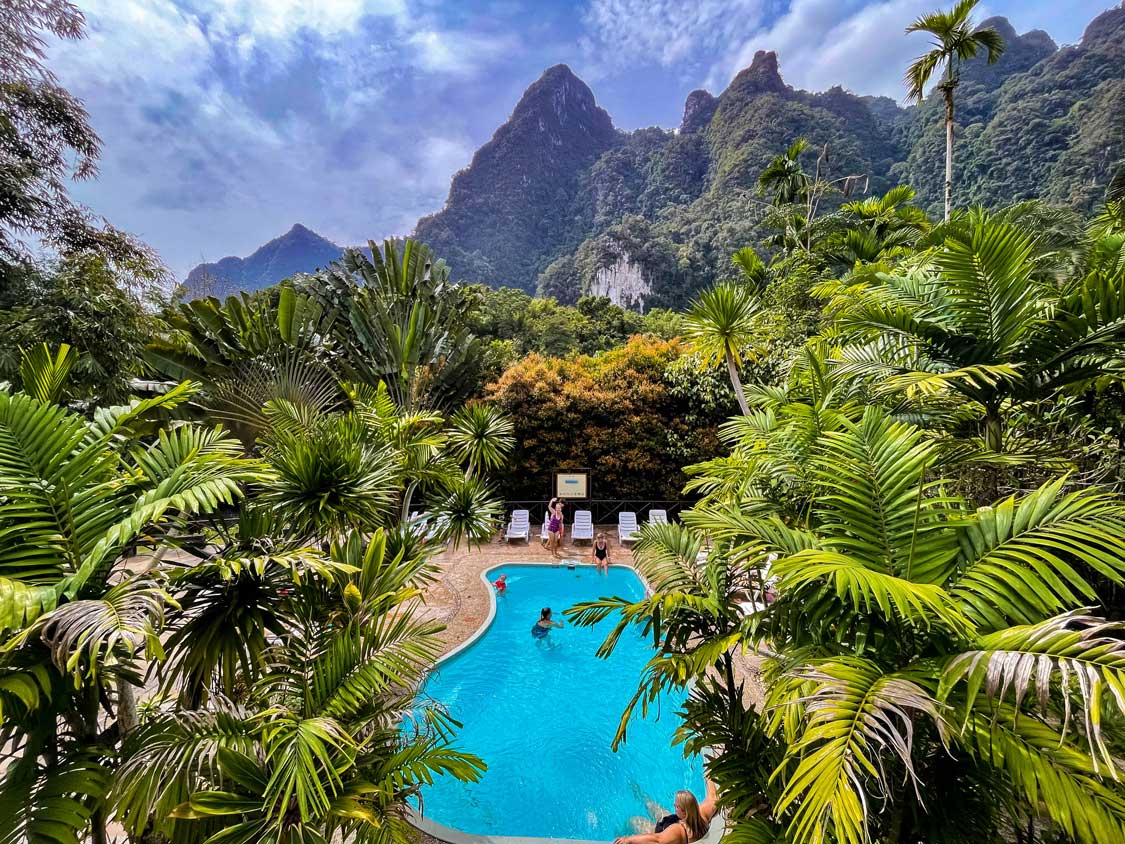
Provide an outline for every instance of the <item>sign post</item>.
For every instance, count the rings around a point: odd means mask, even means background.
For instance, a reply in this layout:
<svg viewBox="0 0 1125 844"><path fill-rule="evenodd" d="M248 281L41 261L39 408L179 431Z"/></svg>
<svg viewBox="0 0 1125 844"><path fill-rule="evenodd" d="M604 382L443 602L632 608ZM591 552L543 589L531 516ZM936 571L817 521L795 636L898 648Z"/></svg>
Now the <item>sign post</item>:
<svg viewBox="0 0 1125 844"><path fill-rule="evenodd" d="M554 475L554 496L563 499L590 499L590 469L576 469L566 471L556 471Z"/></svg>

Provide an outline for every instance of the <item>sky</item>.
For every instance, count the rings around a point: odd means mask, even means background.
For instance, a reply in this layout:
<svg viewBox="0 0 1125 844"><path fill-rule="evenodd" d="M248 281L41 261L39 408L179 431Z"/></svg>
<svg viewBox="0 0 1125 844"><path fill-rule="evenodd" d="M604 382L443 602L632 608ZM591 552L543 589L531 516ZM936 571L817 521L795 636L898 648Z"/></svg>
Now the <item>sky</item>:
<svg viewBox="0 0 1125 844"><path fill-rule="evenodd" d="M838 83L859 94L882 94L903 100L902 71L927 46L925 36L901 34L911 19L940 5L939 0L409 0L75 0L88 17L85 40L52 44L49 64L66 87L84 101L104 146L98 179L75 186L75 197L154 247L179 278L198 263L250 252L299 222L342 245L410 232L419 216L441 209L452 177L508 116L524 89L547 67L563 61L588 83L619 129L678 125L687 93L702 86L718 94L759 48L776 50L787 84L816 91ZM1018 32L1043 28L1060 44L1077 43L1086 24L1113 0L984 0L976 16L1007 15Z"/></svg>

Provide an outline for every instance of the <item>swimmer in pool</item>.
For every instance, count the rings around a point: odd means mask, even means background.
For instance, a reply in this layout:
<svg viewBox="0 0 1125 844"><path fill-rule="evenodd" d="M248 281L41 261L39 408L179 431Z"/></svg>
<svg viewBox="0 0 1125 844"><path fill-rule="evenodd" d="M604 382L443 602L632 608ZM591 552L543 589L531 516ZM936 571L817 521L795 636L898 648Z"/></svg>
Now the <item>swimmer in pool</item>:
<svg viewBox="0 0 1125 844"><path fill-rule="evenodd" d="M546 639L552 627L562 628L564 623L552 620L552 610L548 607L541 609L541 617L533 626L531 630L531 634L538 642Z"/></svg>
<svg viewBox="0 0 1125 844"><path fill-rule="evenodd" d="M717 812L717 790L715 784L708 778L706 799L700 804L693 793L687 790L677 791L674 800L674 813L661 818L657 823L653 832L620 837L615 840L614 844L694 844L706 836L710 824Z"/></svg>
<svg viewBox="0 0 1125 844"><path fill-rule="evenodd" d="M505 594L507 586L506 574L501 574L493 584L498 594Z"/></svg>

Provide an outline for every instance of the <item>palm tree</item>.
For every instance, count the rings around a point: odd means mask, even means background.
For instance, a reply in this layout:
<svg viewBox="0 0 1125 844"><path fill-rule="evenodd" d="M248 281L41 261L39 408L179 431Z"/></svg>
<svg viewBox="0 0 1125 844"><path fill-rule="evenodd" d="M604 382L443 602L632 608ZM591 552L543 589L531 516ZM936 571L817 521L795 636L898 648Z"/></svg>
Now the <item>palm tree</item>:
<svg viewBox="0 0 1125 844"><path fill-rule="evenodd" d="M452 283L448 266L435 258L428 246L408 239L400 244L388 239L381 250L375 242L369 242L370 258L362 250L348 249L340 261L301 282L305 290L320 302L326 313L339 312L345 316L337 325L335 335L339 348L339 365L343 378L368 385L386 384L394 403L409 410L455 407L473 392L481 356L481 341L470 332L470 318L480 304L481 293L473 287Z"/></svg>
<svg viewBox="0 0 1125 844"><path fill-rule="evenodd" d="M748 287L727 283L718 285L702 293L693 303L685 320L685 335L692 349L701 355L705 365L725 362L742 414L747 415L749 411L739 372L744 350L753 342L756 332L760 301Z"/></svg>
<svg viewBox="0 0 1125 844"><path fill-rule="evenodd" d="M407 802L436 775L451 775L463 780L478 780L485 767L476 757L456 751L448 744L453 722L439 710L423 706L410 710L411 729L402 729L402 712L408 710L418 683L440 653L442 625L423 615L420 588L435 578L435 569L421 548L408 549L379 529L367 541L356 533L333 545L318 575L290 582L291 599L279 611L285 622L261 657L260 670L236 702L224 695L213 696L200 708L156 714L128 741L122 774L112 796L120 820L132 836L151 831L173 839L252 843L332 841L335 834L356 843L408 840ZM188 649L208 642L186 637L177 646Z"/></svg>
<svg viewBox="0 0 1125 844"><path fill-rule="evenodd" d="M800 156L809 148L809 142L803 138L798 138L790 144L784 153L775 157L760 174L758 180L758 194L770 194L774 206L781 206L804 202L812 182L811 178L804 170L800 162Z"/></svg>
<svg viewBox="0 0 1125 844"><path fill-rule="evenodd" d="M1004 51L1005 45L999 33L989 27L976 27L969 16L980 0L961 0L950 12L935 12L922 16L905 29L907 33L926 32L934 36L934 48L917 59L906 71L906 80L909 98L922 102L925 90L936 70L942 68L942 80L938 85L945 102L946 155L945 160L944 219L949 220L952 203L954 116L954 92L959 82L959 67L961 62L975 57L980 49L986 50L988 63L996 63Z"/></svg>
<svg viewBox="0 0 1125 844"><path fill-rule="evenodd" d="M736 251L732 256L731 263L738 270L740 279L754 290L761 291L764 287L767 280L768 268L752 247L747 246Z"/></svg>
<svg viewBox="0 0 1125 844"><path fill-rule="evenodd" d="M954 218L944 231L945 241L920 268L906 275L867 275L836 286L829 309L837 315L838 335L848 341L838 353L841 373L876 380L884 391L922 394L952 391L971 401L983 416L983 449L996 454L1004 450L1003 411L1011 405L1051 397L1094 380L1122 375L1121 341L1125 338L1125 266L1095 250L1070 250L1088 253L1076 271L1060 278L1059 254L1068 252L1044 241L1044 235L983 212Z"/></svg>
<svg viewBox="0 0 1125 844"><path fill-rule="evenodd" d="M512 421L497 408L481 403L473 403L458 410L451 418L448 432L449 444L455 456L466 465L466 477L472 477L480 469L491 471L503 466L515 445Z"/></svg>
<svg viewBox="0 0 1125 844"><path fill-rule="evenodd" d="M196 400L208 417L222 422L242 441L247 451L252 451L258 438L271 426L263 410L272 401L282 401L321 410L337 408L344 399L328 346L341 318L335 310L325 311L320 303L288 283L266 291L229 297L222 304L215 298L196 299L169 309L163 316L164 329L149 341L145 354L149 367L172 381L190 380L202 386Z"/></svg>
<svg viewBox="0 0 1125 844"><path fill-rule="evenodd" d="M620 610L622 622L660 633L636 700L654 701L662 689L695 683L683 731L690 748L723 747L710 764L740 839L798 844L981 840L1014 822L1043 817L1081 844L1120 839L1125 833L1125 771L1117 754L1125 696L1125 651L1118 625L1088 615L1095 594L1087 573L1094 571L1118 584L1125 581L1125 501L1095 490L1068 493L1060 480L978 510L946 492L946 482L932 471L943 459L938 445L919 430L871 407L820 437L808 463L817 488L806 515L782 520L769 501L752 496L715 503L685 514L686 532L645 535L638 547L639 566L654 577L655 595L640 602L605 599L572 609L578 623L590 623ZM745 647L763 655L766 701L755 711L726 694L725 657ZM751 583L747 615L727 618L727 583ZM766 603L752 581L768 570L776 600ZM715 544L705 560L694 557L705 533ZM607 639L602 652L612 651L619 629Z"/></svg>
<svg viewBox="0 0 1125 844"><path fill-rule="evenodd" d="M843 203L837 211L823 217L814 223L810 238L813 252L830 263L847 270L861 263L884 262L912 254L920 238L930 230L930 223L924 211L910 203L915 197L914 190L906 186L897 186L881 196Z"/></svg>
<svg viewBox="0 0 1125 844"><path fill-rule="evenodd" d="M70 357L41 350L25 356L23 383L32 393L0 391L0 630L7 640L0 654L0 743L5 771L0 782L0 816L5 818L4 840L69 842L106 840L106 793L123 736L136 726L134 691L141 684L145 658L158 658L168 598L161 573L125 564L137 544L155 545L154 559L175 544L187 518L233 503L258 475L259 464L241 457L242 447L220 431L187 424L142 440L153 416L181 405L193 394L192 385L182 384L160 397L113 408L96 408L91 421L52 402L63 391L60 375Z"/></svg>

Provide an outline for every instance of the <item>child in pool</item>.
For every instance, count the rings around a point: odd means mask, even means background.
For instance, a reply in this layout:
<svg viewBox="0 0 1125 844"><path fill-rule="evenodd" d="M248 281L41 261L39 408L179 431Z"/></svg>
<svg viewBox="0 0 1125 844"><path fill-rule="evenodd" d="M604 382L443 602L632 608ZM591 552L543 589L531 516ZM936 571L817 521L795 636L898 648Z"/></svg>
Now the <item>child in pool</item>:
<svg viewBox="0 0 1125 844"><path fill-rule="evenodd" d="M562 628L564 623L552 620L552 610L548 607L541 609L541 617L533 626L531 630L532 637L539 641L545 640L553 627Z"/></svg>
<svg viewBox="0 0 1125 844"><path fill-rule="evenodd" d="M498 594L505 594L507 586L506 574L501 574L493 584Z"/></svg>

